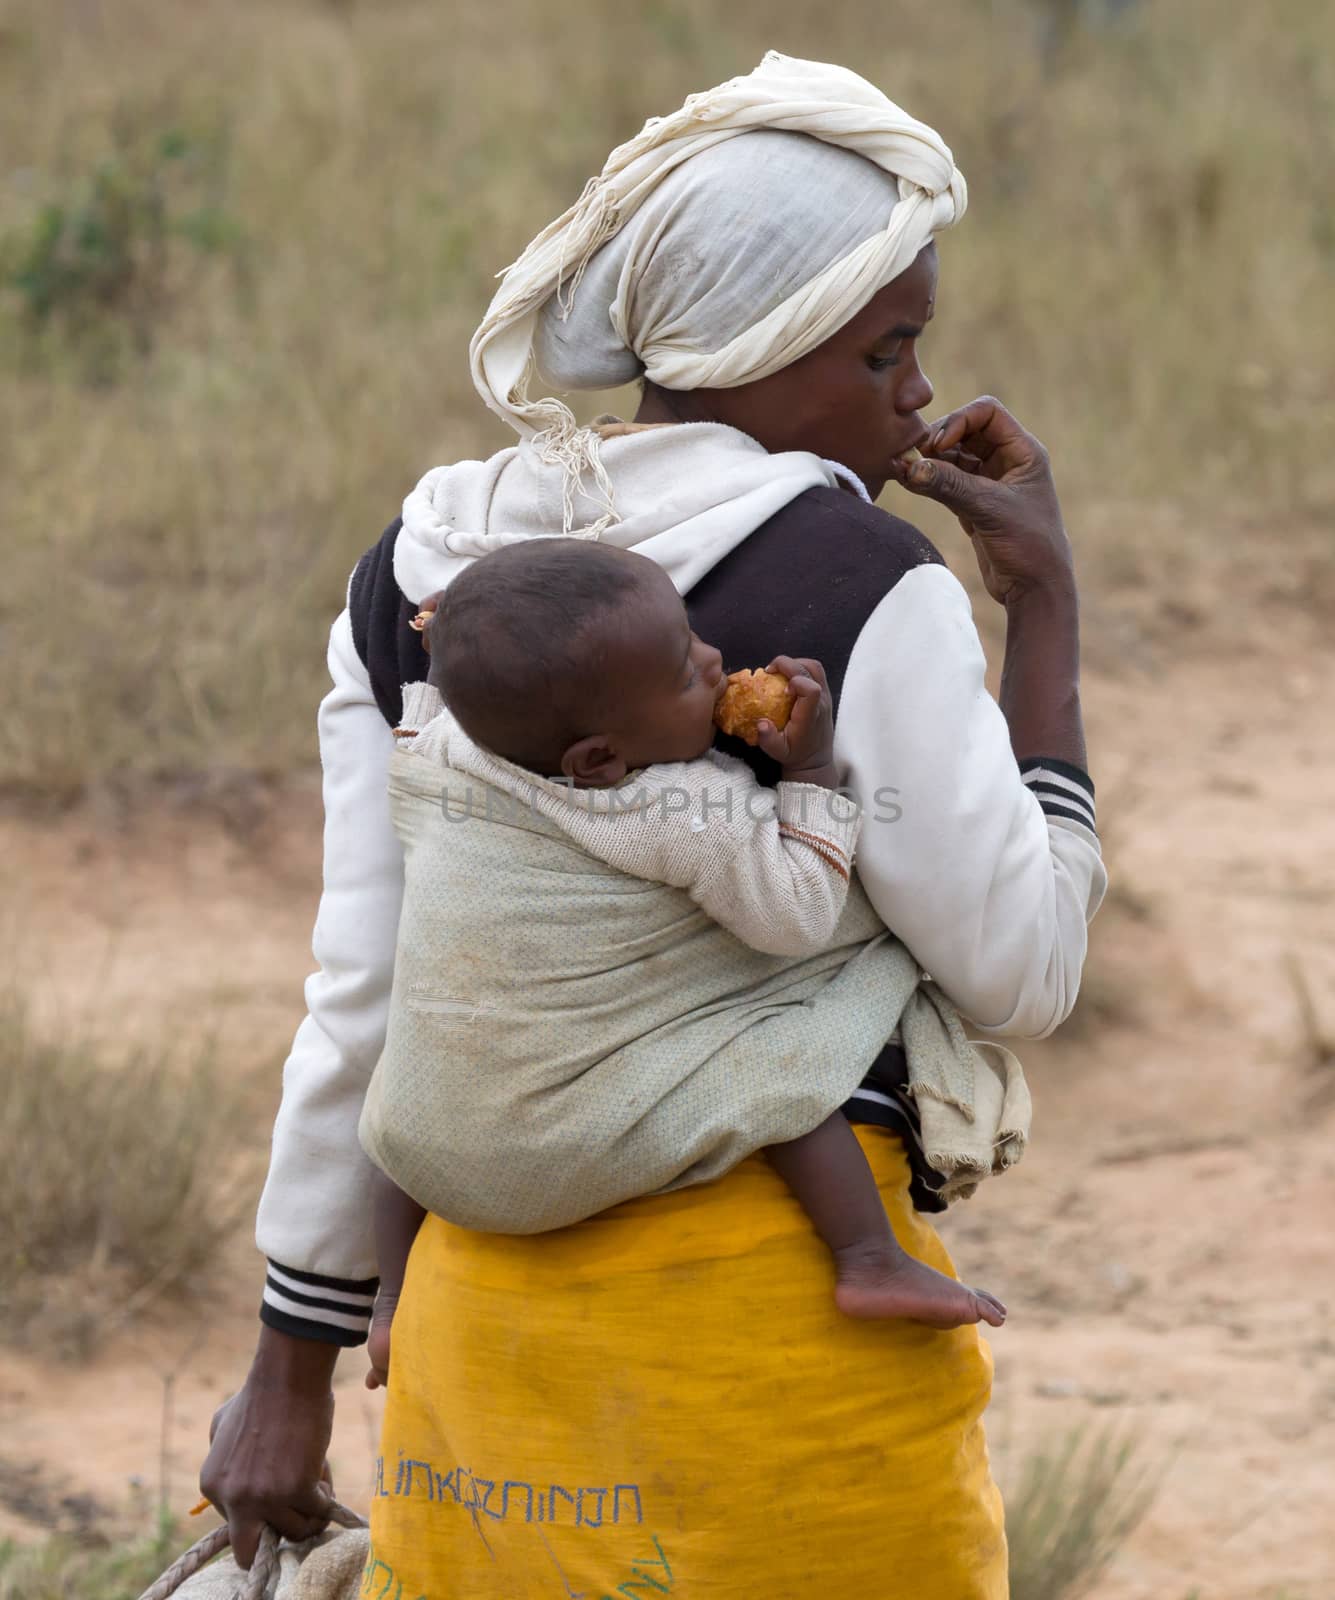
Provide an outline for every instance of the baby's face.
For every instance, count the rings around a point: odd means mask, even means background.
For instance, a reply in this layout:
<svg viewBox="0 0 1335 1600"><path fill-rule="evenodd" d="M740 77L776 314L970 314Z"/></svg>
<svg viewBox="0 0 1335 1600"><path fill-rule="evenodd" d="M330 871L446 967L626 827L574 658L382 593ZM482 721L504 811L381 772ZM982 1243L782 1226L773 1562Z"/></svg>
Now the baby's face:
<svg viewBox="0 0 1335 1600"><path fill-rule="evenodd" d="M646 598L615 657L624 690L623 712L619 719L618 744L628 768L696 759L712 746L715 732L713 713L726 688L721 652L694 635L680 599L667 576L660 574L661 581Z"/></svg>

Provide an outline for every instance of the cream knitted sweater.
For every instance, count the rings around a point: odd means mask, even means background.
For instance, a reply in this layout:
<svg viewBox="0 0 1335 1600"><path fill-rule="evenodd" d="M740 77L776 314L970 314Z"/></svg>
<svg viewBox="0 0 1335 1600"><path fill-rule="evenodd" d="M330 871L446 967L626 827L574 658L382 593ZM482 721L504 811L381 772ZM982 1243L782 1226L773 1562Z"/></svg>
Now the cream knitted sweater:
<svg viewBox="0 0 1335 1600"><path fill-rule="evenodd" d="M862 823L861 808L845 794L809 784L781 782L775 791L759 784L745 763L714 749L692 762L659 764L631 773L618 787L578 790L571 783L536 775L476 745L455 721L432 685L405 684L401 749L480 780L476 796L464 785L465 809L461 822L497 820L502 809L527 808L554 821L574 842L611 867L635 877L684 889L708 916L753 950L794 958L814 954L829 945L847 899L855 847Z"/></svg>

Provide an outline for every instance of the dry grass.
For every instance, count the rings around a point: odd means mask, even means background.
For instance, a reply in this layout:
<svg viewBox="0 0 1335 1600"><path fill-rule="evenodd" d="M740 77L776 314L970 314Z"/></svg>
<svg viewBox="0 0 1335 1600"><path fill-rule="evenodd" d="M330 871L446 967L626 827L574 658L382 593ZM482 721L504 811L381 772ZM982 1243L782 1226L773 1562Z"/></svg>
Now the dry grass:
<svg viewBox="0 0 1335 1600"><path fill-rule="evenodd" d="M10 997L0 1000L0 1326L6 1339L22 1343L40 1338L46 1349L79 1355L166 1292L187 1288L239 1221L250 1188L237 1180L234 1100L213 1072L207 1048L178 1058L132 1050L113 1060L78 1037L55 1040L39 1036L21 1004Z"/></svg>
<svg viewBox="0 0 1335 1600"><path fill-rule="evenodd" d="M172 1561L177 1551L169 1533L122 1546L93 1544L62 1535L33 1546L0 1545L0 1600L134 1600Z"/></svg>
<svg viewBox="0 0 1335 1600"><path fill-rule="evenodd" d="M33 1545L19 1546L8 1542L0 1543L0 1600L134 1600L176 1558L183 1541L173 1522L165 1519L156 1532L135 1541L110 1543L103 1538L89 1539L60 1534Z"/></svg>
<svg viewBox="0 0 1335 1600"><path fill-rule="evenodd" d="M1335 1069L1335 1020L1326 1015L1318 998L1312 978L1296 952L1290 952L1286 964L1295 995L1299 1015L1304 1066L1319 1075Z"/></svg>
<svg viewBox="0 0 1335 1600"><path fill-rule="evenodd" d="M1146 1514L1157 1490L1157 1478L1144 1470L1133 1439L1111 1427L1091 1436L1082 1428L1028 1457L1007 1496L1007 1530L1012 1600L1074 1600L1090 1591L1114 1555Z"/></svg>
<svg viewBox="0 0 1335 1600"><path fill-rule="evenodd" d="M1157 585L1177 562L1237 558L1221 527L1271 561L1333 504L1331 372L1315 330L1335 325L1335 225L1329 205L1335 152L1335 12L1319 0L1220 10L1203 0L1163 6L962 0L921 27L921 8L709 0L591 1L573 10L525 0L444 9L428 0L198 0L9 0L0 12L0 250L7 285L0 314L0 475L7 575L0 606L9 688L0 712L0 781L61 797L113 775L221 767L273 772L311 759L325 624L337 610L348 570L426 466L504 442L468 387L464 347L498 270L578 189L611 146L690 91L752 66L767 46L852 63L946 133L972 185L971 214L944 246L942 302L929 347L941 405L998 390L1052 443L1089 577Z"/></svg>
<svg viewBox="0 0 1335 1600"><path fill-rule="evenodd" d="M1319 997L1317 985L1303 960L1296 951L1290 951L1285 965L1294 993L1300 1032L1300 1060L1306 1079L1302 1114L1309 1116L1322 1114L1335 1105L1335 1015L1328 1002Z"/></svg>

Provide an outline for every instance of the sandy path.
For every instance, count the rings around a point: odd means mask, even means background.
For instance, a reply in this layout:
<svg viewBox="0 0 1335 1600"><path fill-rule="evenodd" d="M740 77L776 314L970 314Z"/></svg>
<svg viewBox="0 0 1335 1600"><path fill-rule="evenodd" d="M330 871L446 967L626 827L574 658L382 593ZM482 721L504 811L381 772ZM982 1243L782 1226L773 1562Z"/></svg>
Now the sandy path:
<svg viewBox="0 0 1335 1600"><path fill-rule="evenodd" d="M1322 710L1335 702L1335 653L1296 612L1251 618L1254 643L1224 655L1205 635L1176 660L1162 635L1134 633L1123 662L1102 651L1088 689L1093 748L1117 892L1097 926L1088 994L1097 1016L1063 1038L1024 1050L1038 1101L1037 1143L1022 1169L950 1219L944 1229L963 1269L1008 1298L1013 1320L994 1342L999 1371L993 1435L1002 1464L1080 1421L1119 1418L1141 1431L1164 1477L1154 1509L1096 1592L1105 1600L1315 1600L1331 1592L1335 1554L1335 1063L1317 1064L1290 973L1297 959L1328 1038L1335 1041L1335 759ZM103 1019L150 1014L184 1028L207 1015L256 1084L257 1128L273 1104L276 1060L298 1016L318 869L319 813L307 789L286 824L236 838L210 821L181 815L111 834L83 820L44 830L12 819L0 825L0 843L25 869L7 884L0 921L23 929L23 966L47 1016L96 1008ZM227 1303L199 1312L161 1310L78 1369L0 1355L0 1530L34 1527L30 1512L77 1520L61 1496L89 1496L113 1511L158 1486L164 1376L176 1371L167 1453L172 1503L188 1504L210 1410L240 1376L252 1338L257 1265L243 1237L229 1254ZM361 1358L345 1361L333 1458L341 1492L356 1504L365 1491L378 1403L360 1388ZM74 905L65 891L72 860L82 889Z"/></svg>
<svg viewBox="0 0 1335 1600"><path fill-rule="evenodd" d="M1037 1145L1024 1166L946 1228L962 1265L1008 1297L1014 1320L997 1339L999 1432L1027 1442L1075 1423L1116 1416L1143 1433L1166 1477L1152 1513L1097 1592L1102 1600L1184 1600L1194 1590L1218 1600L1317 1600L1335 1580L1335 1345L1329 1319L1335 1292L1335 1059L1317 1065L1289 971L1298 959L1329 1042L1335 1046L1335 823L1329 809L1335 758L1318 709L1335 701L1335 655L1298 653L1263 642L1230 661L1212 655L1092 684L1090 701L1118 893L1096 927L1093 994L1110 1015L1084 1037L1025 1049L1038 1104Z"/></svg>

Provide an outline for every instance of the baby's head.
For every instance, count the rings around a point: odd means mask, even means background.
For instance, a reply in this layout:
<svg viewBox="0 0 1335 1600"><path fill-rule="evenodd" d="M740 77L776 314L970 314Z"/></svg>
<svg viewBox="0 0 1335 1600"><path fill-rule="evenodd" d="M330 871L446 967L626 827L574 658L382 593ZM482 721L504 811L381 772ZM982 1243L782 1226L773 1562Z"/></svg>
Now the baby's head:
<svg viewBox="0 0 1335 1600"><path fill-rule="evenodd" d="M431 680L464 730L476 743L534 772L570 777L583 787L603 787L619 782L629 771L655 763L696 759L713 743L713 710L725 688L721 654L693 635L682 600L661 567L643 555L590 541L546 536L524 541L477 559L444 591L429 629Z"/></svg>

